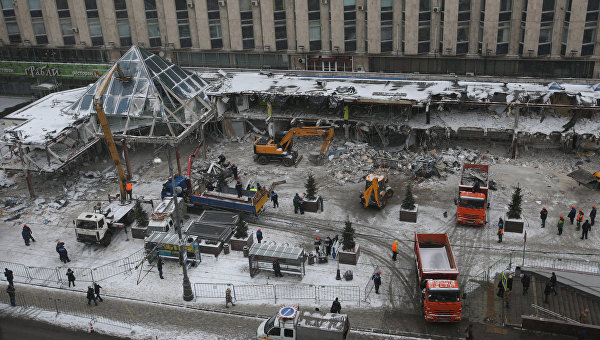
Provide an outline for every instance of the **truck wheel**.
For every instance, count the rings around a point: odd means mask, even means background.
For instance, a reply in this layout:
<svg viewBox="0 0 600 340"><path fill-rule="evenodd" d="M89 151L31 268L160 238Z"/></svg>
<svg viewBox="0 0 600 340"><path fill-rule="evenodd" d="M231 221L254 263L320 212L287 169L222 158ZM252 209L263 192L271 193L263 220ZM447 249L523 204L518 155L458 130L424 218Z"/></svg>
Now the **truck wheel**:
<svg viewBox="0 0 600 340"><path fill-rule="evenodd" d="M283 158L283 165L287 167L292 167L290 166L294 165L294 161L290 158Z"/></svg>
<svg viewBox="0 0 600 340"><path fill-rule="evenodd" d="M107 231L102 241L102 245L105 247L106 247L111 243L112 237L112 233L109 231Z"/></svg>
<svg viewBox="0 0 600 340"><path fill-rule="evenodd" d="M260 156L258 159L258 163L261 165L265 165L269 163L269 159L265 156Z"/></svg>

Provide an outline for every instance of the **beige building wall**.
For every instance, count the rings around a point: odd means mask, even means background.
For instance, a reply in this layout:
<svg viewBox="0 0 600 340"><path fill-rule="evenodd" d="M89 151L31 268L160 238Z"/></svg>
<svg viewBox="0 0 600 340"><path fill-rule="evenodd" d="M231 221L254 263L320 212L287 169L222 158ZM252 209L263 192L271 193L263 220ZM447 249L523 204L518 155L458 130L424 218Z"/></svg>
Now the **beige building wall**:
<svg viewBox="0 0 600 340"><path fill-rule="evenodd" d="M0 44L0 45L4 45L9 44L8 32L6 27L6 23L4 19L4 16L1 10L0 13L0 39L2 40L2 44Z"/></svg>
<svg viewBox="0 0 600 340"><path fill-rule="evenodd" d="M365 44L366 36L365 32L366 28L365 22L366 18L366 10L369 10L365 7L367 0L357 0L356 3L356 53L361 54L366 52ZM363 8L360 11L359 8Z"/></svg>
<svg viewBox="0 0 600 340"><path fill-rule="evenodd" d="M231 42L231 49L240 51L243 50L242 38L241 31L241 21L239 3L238 1L227 1L227 7L229 27L229 38Z"/></svg>
<svg viewBox="0 0 600 340"><path fill-rule="evenodd" d="M62 46L64 43L62 38L62 34L60 28L57 10L55 1L42 1L40 2L42 10L46 32L48 37L49 47L53 47Z"/></svg>
<svg viewBox="0 0 600 340"><path fill-rule="evenodd" d="M28 40L31 45L36 45L36 42L30 15L27 1L18 3L14 8L15 13L22 39L24 43Z"/></svg>
<svg viewBox="0 0 600 340"><path fill-rule="evenodd" d="M497 40L498 30L499 9L500 1L485 1L485 17L483 35L483 41L481 54L484 56L490 55L495 55L496 51Z"/></svg>
<svg viewBox="0 0 600 340"><path fill-rule="evenodd" d="M343 5L343 1L330 1L331 21L331 47L333 53L345 53L344 38L344 34Z"/></svg>
<svg viewBox="0 0 600 340"><path fill-rule="evenodd" d="M132 1L127 3L128 7L128 15L131 31L132 29L132 38L133 42L145 47L149 47L149 38L146 20L145 12L145 8L143 2L139 1ZM131 3L131 6L128 5Z"/></svg>
<svg viewBox="0 0 600 340"><path fill-rule="evenodd" d="M509 47L507 55L509 57L517 57L518 55L520 38L521 30L520 26L522 9L524 5L524 0L513 0L511 22L510 34L509 43ZM529 12L528 15L529 18Z"/></svg>
<svg viewBox="0 0 600 340"><path fill-rule="evenodd" d="M479 47L480 22L481 2L479 1L471 1L471 11L469 31L469 47L468 51L467 56L474 57L479 54Z"/></svg>
<svg viewBox="0 0 600 340"><path fill-rule="evenodd" d="M262 25L262 39L265 52L266 51L276 51L275 37L274 14L274 7L273 0L261 0L260 5L260 13ZM270 46L267 50L266 46ZM286 19L287 21L287 14Z"/></svg>
<svg viewBox="0 0 600 340"><path fill-rule="evenodd" d="M554 20L552 35L551 57L556 58L560 58L561 45L562 37L562 33L564 25L565 13L566 13L565 8L567 0L556 0Z"/></svg>
<svg viewBox="0 0 600 340"><path fill-rule="evenodd" d="M321 2L320 10L321 32L321 51L325 54L331 53L333 44L331 42L331 36L332 34L331 29L332 23L329 18L330 4L324 4ZM305 9L308 13L308 6L304 6Z"/></svg>
<svg viewBox="0 0 600 340"><path fill-rule="evenodd" d="M438 50L440 49L439 44L441 37L441 11L435 12L433 10L434 6L439 8L440 4L437 0L432 0L431 5L432 9L430 13L431 14L430 21L430 42L429 55L436 55L442 52Z"/></svg>
<svg viewBox="0 0 600 340"><path fill-rule="evenodd" d="M190 34L192 45L191 50L195 50L199 48L199 43L198 28L197 24L198 24L196 17L196 13L195 6L196 8L196 3L194 3L194 8L189 8L188 11Z"/></svg>
<svg viewBox="0 0 600 340"><path fill-rule="evenodd" d="M404 39L404 55L418 55L418 24L419 0L406 0L405 18Z"/></svg>
<svg viewBox="0 0 600 340"><path fill-rule="evenodd" d="M585 23L586 16L587 12L587 0L580 0L580 2L573 1L573 4L571 10L569 27L567 44L566 49L566 56L570 56L577 57L581 56L581 47L583 39L583 34ZM596 1L598 0L591 0Z"/></svg>
<svg viewBox="0 0 600 340"><path fill-rule="evenodd" d="M210 34L208 19L207 6L205 1L197 1L194 8L195 16L195 28L194 33L196 36L197 45L193 45L203 50L207 50L211 49ZM223 24L220 25L223 27ZM223 36L223 29L222 34Z"/></svg>
<svg viewBox="0 0 600 340"><path fill-rule="evenodd" d="M120 42L115 12L114 1L110 0L97 0L97 2L104 41L104 46L110 46L109 42L113 42L115 46L120 46Z"/></svg>
<svg viewBox="0 0 600 340"><path fill-rule="evenodd" d="M263 51L264 47L262 35L263 28L262 27L262 18L261 13L260 2L258 6L251 5L253 14L252 15L253 23L254 45L254 49L257 50Z"/></svg>
<svg viewBox="0 0 600 340"><path fill-rule="evenodd" d="M523 56L529 56L531 50L531 56L537 56L538 50L542 8L542 0L529 0L527 8L527 17L524 40L523 49Z"/></svg>
<svg viewBox="0 0 600 340"><path fill-rule="evenodd" d="M159 22L161 22L161 35L163 38L162 44L165 45L169 44L173 44L174 48L180 48L179 33L178 29L176 13L175 2L171 0L166 0L162 1L162 6L160 6L157 0L157 6L159 9ZM161 21L162 16L165 24L163 25ZM161 7L164 10L160 11ZM166 37L166 42L164 38L164 37Z"/></svg>
<svg viewBox="0 0 600 340"><path fill-rule="evenodd" d="M134 15L134 7L133 0L126 0L127 11L132 41L135 44L138 39L138 34L136 24L136 18ZM144 23L145 21L145 14L144 16Z"/></svg>
<svg viewBox="0 0 600 340"><path fill-rule="evenodd" d="M78 28L78 33L75 33L76 40L78 37L80 43L85 43L85 47L91 46L91 40L89 32L89 28L87 22L87 16L84 2L77 0L69 0L69 7L71 15L72 22L74 27Z"/></svg>
<svg viewBox="0 0 600 340"><path fill-rule="evenodd" d="M296 36L296 48L298 52L303 53L308 52L310 48L309 41L309 28L307 0L297 0L293 3L295 4L296 20L295 30ZM321 29L321 33L323 34L323 29ZM301 45L304 48L300 48Z"/></svg>
<svg viewBox="0 0 600 340"><path fill-rule="evenodd" d="M295 8L289 0L286 4L286 28L287 32L288 50L291 52L296 51L296 30L294 18L295 18Z"/></svg>
<svg viewBox="0 0 600 340"><path fill-rule="evenodd" d="M367 22L368 30L367 28L368 54L377 54L381 52L381 7L380 0L367 0Z"/></svg>
<svg viewBox="0 0 600 340"><path fill-rule="evenodd" d="M232 49L231 44L230 33L229 12L227 7L225 6L220 6L220 17L222 34L223 50L224 50L228 51Z"/></svg>
<svg viewBox="0 0 600 340"><path fill-rule="evenodd" d="M458 1L449 1L445 3L444 13L443 32L443 50L439 52L444 55L456 55L456 47L458 24Z"/></svg>
<svg viewBox="0 0 600 340"><path fill-rule="evenodd" d="M401 50L401 46L403 33L401 25L402 21L402 2L398 1L394 1L393 6L393 49L394 53L399 55L403 53Z"/></svg>

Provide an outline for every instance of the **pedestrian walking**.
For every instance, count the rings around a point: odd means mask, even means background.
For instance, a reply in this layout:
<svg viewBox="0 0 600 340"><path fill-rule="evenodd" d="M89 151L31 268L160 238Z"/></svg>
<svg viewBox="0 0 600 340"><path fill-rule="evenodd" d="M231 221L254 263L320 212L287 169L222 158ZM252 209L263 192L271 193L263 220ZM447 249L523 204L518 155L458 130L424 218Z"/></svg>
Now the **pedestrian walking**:
<svg viewBox="0 0 600 340"><path fill-rule="evenodd" d="M589 316L590 310L587 308L582 312L580 314L579 322L583 324L584 324L588 323L589 319Z"/></svg>
<svg viewBox="0 0 600 340"><path fill-rule="evenodd" d="M5 268L4 274L9 284L9 285L13 285L14 276L12 271L7 268Z"/></svg>
<svg viewBox="0 0 600 340"><path fill-rule="evenodd" d="M473 325L472 323L468 325L468 326L465 330L465 339L468 340L474 340L473 331Z"/></svg>
<svg viewBox="0 0 600 340"><path fill-rule="evenodd" d="M544 303L549 303L548 300L548 298L550 294L552 291L552 286L550 282L547 282L545 287L544 292L545 297L544 299Z"/></svg>
<svg viewBox="0 0 600 340"><path fill-rule="evenodd" d="M218 164L223 165L226 159L226 158L222 152L218 157Z"/></svg>
<svg viewBox="0 0 600 340"><path fill-rule="evenodd" d="M328 236L327 237L324 243L325 243L326 254L327 256L331 255L331 250L333 243L332 239Z"/></svg>
<svg viewBox="0 0 600 340"><path fill-rule="evenodd" d="M581 239L588 239L588 233L591 228L591 226L589 220L586 219L585 223L582 226L582 234Z"/></svg>
<svg viewBox="0 0 600 340"><path fill-rule="evenodd" d="M577 216L577 223L576 230L579 231L583 222L584 216L584 214L582 210L579 210L579 212Z"/></svg>
<svg viewBox="0 0 600 340"><path fill-rule="evenodd" d="M299 201L300 197L299 197L298 193L296 193L293 199L294 213L297 214L299 209Z"/></svg>
<svg viewBox="0 0 600 340"><path fill-rule="evenodd" d="M226 290L226 297L225 295L226 301L226 308L229 308L229 304L230 302L232 306L235 306L234 302L233 304L233 299L231 294L231 290L232 289L228 288Z"/></svg>
<svg viewBox="0 0 600 340"><path fill-rule="evenodd" d="M103 301L103 299L100 295L100 289L103 287L101 286L95 282L93 282L94 293L96 298L101 302Z"/></svg>
<svg viewBox="0 0 600 340"><path fill-rule="evenodd" d="M129 200L132 200L132 183L128 181L126 184L126 193Z"/></svg>
<svg viewBox="0 0 600 340"><path fill-rule="evenodd" d="M501 298L505 297L504 296L505 290L503 283L502 278L501 278L497 286L498 288L497 296Z"/></svg>
<svg viewBox="0 0 600 340"><path fill-rule="evenodd" d="M64 246L64 242L59 242L59 245L57 245L57 250L59 254L59 257L62 262L66 264L66 263L71 261L68 256L68 253L65 247Z"/></svg>
<svg viewBox="0 0 600 340"><path fill-rule="evenodd" d="M557 289L556 291L557 285L557 278L555 272L552 272L552 274L550 280L552 290L554 293L554 295L557 295Z"/></svg>
<svg viewBox="0 0 600 340"><path fill-rule="evenodd" d="M9 296L11 306L16 306L15 295L15 290L14 286L9 284L6 290Z"/></svg>
<svg viewBox="0 0 600 340"><path fill-rule="evenodd" d="M158 257L157 268L158 270L160 279L164 279L163 274L163 261L161 257L159 255Z"/></svg>
<svg viewBox="0 0 600 340"><path fill-rule="evenodd" d="M570 220L571 225L573 225L575 217L576 217L577 212L575 208L575 206L572 206L570 211L568 215L568 217Z"/></svg>
<svg viewBox="0 0 600 340"><path fill-rule="evenodd" d="M256 236L258 243L262 243L261 242L263 238L263 235L261 229L259 228L256 233Z"/></svg>
<svg viewBox="0 0 600 340"><path fill-rule="evenodd" d="M501 243L502 241L504 231L503 228L503 224L499 224L498 227L497 235L498 237L498 243Z"/></svg>
<svg viewBox="0 0 600 340"><path fill-rule="evenodd" d="M316 237L315 241L314 242L314 246L316 254L319 255L320 248L322 244L320 237Z"/></svg>
<svg viewBox="0 0 600 340"><path fill-rule="evenodd" d="M540 210L541 226L543 228L545 228L545 224L548 213L548 212L546 208L547 207L543 207L541 211Z"/></svg>
<svg viewBox="0 0 600 340"><path fill-rule="evenodd" d="M523 290L523 295L527 295L530 284L530 276L524 273L521 279Z"/></svg>
<svg viewBox="0 0 600 340"><path fill-rule="evenodd" d="M32 230L29 228L27 224L24 224L22 231L22 236L24 240L26 245L29 246L30 244L30 240L34 242L35 242L35 240L32 235Z"/></svg>
<svg viewBox="0 0 600 340"><path fill-rule="evenodd" d="M272 191L271 196L271 200L273 203L273 208L277 208L279 207L278 200L278 194L274 191Z"/></svg>
<svg viewBox="0 0 600 340"><path fill-rule="evenodd" d="M70 288L72 283L74 288L75 286L75 279L76 279L74 275L74 271L72 271L69 267L66 273L67 278L68 276L68 284Z"/></svg>
<svg viewBox="0 0 600 340"><path fill-rule="evenodd" d="M237 179L235 187L237 193L237 197L240 198L242 197L242 184L240 179Z"/></svg>
<svg viewBox="0 0 600 340"><path fill-rule="evenodd" d="M397 260L397 256L399 251L398 246L398 240L395 240L393 244L392 245L392 250L393 254L392 257L393 261L395 261Z"/></svg>
<svg viewBox="0 0 600 340"><path fill-rule="evenodd" d="M379 288L381 284L381 271L379 271L375 274L374 274L372 278L374 282L374 285L376 294L379 294Z"/></svg>
<svg viewBox="0 0 600 340"><path fill-rule="evenodd" d="M234 180L238 180L238 167L234 164L236 163L232 163L231 168L231 169L233 176Z"/></svg>
<svg viewBox="0 0 600 340"><path fill-rule="evenodd" d="M93 300L95 304L95 306L98 306L97 300L94 293L94 289L90 286L88 286L88 288L86 296L88 301L88 305L91 305L91 301Z"/></svg>
<svg viewBox="0 0 600 340"><path fill-rule="evenodd" d="M283 277L283 275L281 273L281 269L280 264L277 257L273 261L273 268L276 277Z"/></svg>
<svg viewBox="0 0 600 340"><path fill-rule="evenodd" d="M332 304L330 311L332 313L340 313L341 311L341 305L339 301L338 297L336 297Z"/></svg>
<svg viewBox="0 0 600 340"><path fill-rule="evenodd" d="M596 212L596 206L593 206L593 207L589 215L591 222L591 226L594 226L595 222ZM591 231L591 228L590 229Z"/></svg>
<svg viewBox="0 0 600 340"><path fill-rule="evenodd" d="M305 203L303 199L303 197L299 197L298 203L300 212L300 214L304 214L304 203Z"/></svg>
<svg viewBox="0 0 600 340"><path fill-rule="evenodd" d="M564 224L564 219L562 215L559 218L558 224L557 225L558 231L558 235L562 235Z"/></svg>

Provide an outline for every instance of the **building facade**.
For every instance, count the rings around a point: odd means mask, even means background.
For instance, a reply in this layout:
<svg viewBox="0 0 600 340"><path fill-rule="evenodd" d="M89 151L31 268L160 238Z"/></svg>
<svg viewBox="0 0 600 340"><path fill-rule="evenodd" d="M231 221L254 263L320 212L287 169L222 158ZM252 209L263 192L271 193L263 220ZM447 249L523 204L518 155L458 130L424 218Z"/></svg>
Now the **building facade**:
<svg viewBox="0 0 600 340"><path fill-rule="evenodd" d="M134 43L186 67L227 67L359 72L422 73L510 76L597 78L600 71L600 34L599 25L600 1L596 0L0 0L1 9L0 22L0 61L88 63L106 63L117 60Z"/></svg>

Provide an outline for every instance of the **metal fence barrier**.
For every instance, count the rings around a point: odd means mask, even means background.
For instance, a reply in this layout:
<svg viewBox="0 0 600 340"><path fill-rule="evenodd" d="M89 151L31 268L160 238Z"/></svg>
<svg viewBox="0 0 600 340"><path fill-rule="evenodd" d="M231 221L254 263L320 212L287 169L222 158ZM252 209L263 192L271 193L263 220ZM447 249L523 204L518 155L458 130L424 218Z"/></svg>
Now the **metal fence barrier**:
<svg viewBox="0 0 600 340"><path fill-rule="evenodd" d="M58 276L62 278L61 281L64 282L69 282L66 273L69 268L72 270L77 282L77 281L82 282L90 282L88 283L94 282L94 278L92 274L92 270L88 268L74 267L57 267L56 269Z"/></svg>
<svg viewBox="0 0 600 340"><path fill-rule="evenodd" d="M283 300L313 300L317 301L317 297L316 288L314 285L274 285L274 295L273 297L276 303L278 299Z"/></svg>
<svg viewBox="0 0 600 340"><path fill-rule="evenodd" d="M10 262L0 261L0 270L4 272L4 268L7 268L13 272L13 276L18 277L22 277L28 279L29 277L27 269L27 267L21 264L15 263Z"/></svg>
<svg viewBox="0 0 600 340"><path fill-rule="evenodd" d="M63 275L60 275L56 268L52 268L38 267L30 266L27 267L29 276L28 279L31 280L37 280L45 282L53 282L60 283L64 281L66 282L66 275L63 280Z"/></svg>
<svg viewBox="0 0 600 340"><path fill-rule="evenodd" d="M242 301L267 299L274 299L275 295L273 285L267 284L263 285L234 285L235 296L238 301Z"/></svg>
<svg viewBox="0 0 600 340"><path fill-rule="evenodd" d="M220 283L195 283L194 286L195 298L220 298L225 299L225 293L227 288L232 288L233 286L232 284Z"/></svg>

